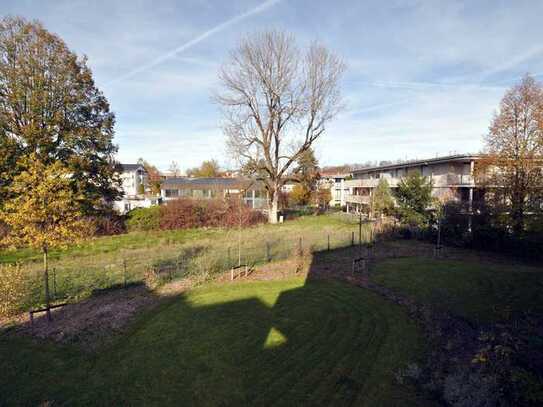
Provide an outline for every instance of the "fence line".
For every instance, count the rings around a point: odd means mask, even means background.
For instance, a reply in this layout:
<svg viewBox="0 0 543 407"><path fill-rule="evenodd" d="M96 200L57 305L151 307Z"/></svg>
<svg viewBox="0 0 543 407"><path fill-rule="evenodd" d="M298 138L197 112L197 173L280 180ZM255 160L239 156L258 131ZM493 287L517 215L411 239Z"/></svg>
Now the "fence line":
<svg viewBox="0 0 543 407"><path fill-rule="evenodd" d="M271 233L260 239L245 238L242 230L241 246L238 248L238 239L200 240L182 244L167 243L155 248L124 249L114 254L106 253L102 256L92 256L68 258L52 261L50 277L53 290L53 301L76 301L97 291L145 283L149 285L187 277L195 277L203 280L219 273L229 271L240 263L253 267L273 261L284 260L303 253L338 249L359 243L358 226L351 229L346 228L341 230L325 229L320 234L308 233L287 237ZM39 264L33 263L22 267L29 269L29 288L27 298L21 306L22 310L40 306L44 304L43 276ZM364 227L361 239L362 243L370 241L371 235L369 228Z"/></svg>

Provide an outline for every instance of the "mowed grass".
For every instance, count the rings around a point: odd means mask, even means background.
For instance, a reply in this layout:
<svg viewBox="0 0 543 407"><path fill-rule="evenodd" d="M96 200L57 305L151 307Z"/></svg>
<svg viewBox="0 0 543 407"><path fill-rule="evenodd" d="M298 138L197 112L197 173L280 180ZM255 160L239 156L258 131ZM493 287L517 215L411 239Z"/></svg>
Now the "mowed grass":
<svg viewBox="0 0 543 407"><path fill-rule="evenodd" d="M508 319L523 312L543 313L543 267L503 264L472 261L433 260L426 258L407 258L386 261L378 263L371 277L375 282L407 295L422 303L429 304L475 323L489 323Z"/></svg>
<svg viewBox="0 0 543 407"><path fill-rule="evenodd" d="M36 405L46 401L54 405L184 405L188 406L299 405L419 406L430 405L412 388L394 382L395 372L422 357L424 350L421 334L402 309L365 290L339 282L291 280L204 287L175 298L139 317L127 332L93 354L83 353L76 347L34 343L29 340L3 337L0 341L0 405Z"/></svg>

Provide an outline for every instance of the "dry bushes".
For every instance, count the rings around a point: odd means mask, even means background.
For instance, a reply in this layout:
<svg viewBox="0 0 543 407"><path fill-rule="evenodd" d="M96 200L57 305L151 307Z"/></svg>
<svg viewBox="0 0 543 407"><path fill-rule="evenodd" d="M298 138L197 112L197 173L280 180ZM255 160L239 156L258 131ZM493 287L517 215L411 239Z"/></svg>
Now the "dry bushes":
<svg viewBox="0 0 543 407"><path fill-rule="evenodd" d="M177 199L168 202L164 205L160 207L160 229L164 230L171 229L179 229L205 227L231 227L239 225L248 226L263 222L265 221L265 217L259 212L254 211L236 199L214 200Z"/></svg>

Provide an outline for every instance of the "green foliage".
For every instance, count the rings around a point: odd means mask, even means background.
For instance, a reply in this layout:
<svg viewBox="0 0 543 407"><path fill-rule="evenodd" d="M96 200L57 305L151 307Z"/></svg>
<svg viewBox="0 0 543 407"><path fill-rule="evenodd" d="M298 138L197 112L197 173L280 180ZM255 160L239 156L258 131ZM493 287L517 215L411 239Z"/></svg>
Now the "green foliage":
<svg viewBox="0 0 543 407"><path fill-rule="evenodd" d="M384 178L382 178L374 192L373 201L373 211L375 215L390 215L394 208L394 201L391 190L389 186L388 181Z"/></svg>
<svg viewBox="0 0 543 407"><path fill-rule="evenodd" d="M131 211L127 214L126 223L127 227L129 231L143 231L158 230L160 226L160 206L153 206L149 208L137 208Z"/></svg>
<svg viewBox="0 0 543 407"><path fill-rule="evenodd" d="M139 183L137 189L137 193L140 195L144 195L145 191L145 185L143 183Z"/></svg>
<svg viewBox="0 0 543 407"><path fill-rule="evenodd" d="M316 188L316 184L320 176L319 172L318 161L315 156L314 151L311 147L308 150L304 151L296 161L297 165L293 170L293 174L296 180L303 186L305 190L310 191L314 191Z"/></svg>
<svg viewBox="0 0 543 407"><path fill-rule="evenodd" d="M240 405L274 405L279 399L283 405L320 405L415 406L428 405L411 386L395 384L393 370L421 356L424 349L422 335L415 324L401 308L368 291L338 282L315 281L304 283L303 278L278 281L207 286L176 297L138 317L132 327L95 353L81 351L75 346L59 346L49 343L36 343L14 335L0 337L0 358L3 370L0 380L0 405L38 405L46 400L62 405L102 404L107 405L191 405L197 406ZM63 380L58 380L58 371L63 373Z"/></svg>
<svg viewBox="0 0 543 407"><path fill-rule="evenodd" d="M428 225L431 218L429 210L433 202L432 193L432 183L424 177L418 172L413 172L401 180L395 191L395 196L397 204L396 212L401 222L407 225L417 227L423 227Z"/></svg>
<svg viewBox="0 0 543 407"><path fill-rule="evenodd" d="M5 17L0 22L0 204L16 194L11 188L14 179L27 168L23 164L29 162L28 158L33 155L47 166L59 161L71 174L71 186L77 193L82 210L89 216L106 211L101 203L119 196L119 179L115 172L114 156L117 150L112 141L114 134L114 114L110 112L108 102L99 89L95 87L91 72L84 58L78 58L57 35L50 33L38 22L30 22L20 18Z"/></svg>

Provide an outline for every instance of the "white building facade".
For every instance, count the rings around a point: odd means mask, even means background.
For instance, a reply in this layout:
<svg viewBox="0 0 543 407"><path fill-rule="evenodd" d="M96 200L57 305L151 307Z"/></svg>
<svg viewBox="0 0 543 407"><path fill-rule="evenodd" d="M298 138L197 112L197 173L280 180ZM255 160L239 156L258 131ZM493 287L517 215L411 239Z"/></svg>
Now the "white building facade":
<svg viewBox="0 0 543 407"><path fill-rule="evenodd" d="M328 206L335 207L345 207L347 203L347 197L350 192L349 186L347 185L346 181L351 177L350 174L322 174L318 185L319 189L330 189L331 199Z"/></svg>
<svg viewBox="0 0 543 407"><path fill-rule="evenodd" d="M122 214L124 214L136 208L147 208L159 203L159 197L151 197L146 195L146 191L148 190L148 176L147 172L142 164L119 164L120 172L121 186L123 194L122 198L113 202L113 206L116 211Z"/></svg>

